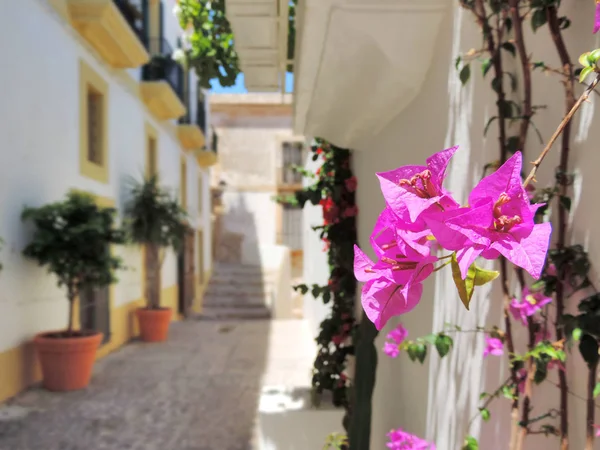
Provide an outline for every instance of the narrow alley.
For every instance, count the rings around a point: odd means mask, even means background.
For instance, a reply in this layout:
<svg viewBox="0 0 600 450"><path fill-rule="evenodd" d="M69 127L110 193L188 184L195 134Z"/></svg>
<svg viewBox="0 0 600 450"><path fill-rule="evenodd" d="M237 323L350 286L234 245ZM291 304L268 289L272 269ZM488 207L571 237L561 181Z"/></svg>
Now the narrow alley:
<svg viewBox="0 0 600 450"><path fill-rule="evenodd" d="M0 449L5 450L134 450L199 450L308 449L302 437L311 429L304 427L281 429L281 422L269 424L268 415L310 408L310 367L315 351L305 322L300 320L277 321L259 320L237 321L209 321L189 320L171 325L171 338L165 343L151 345L135 342L99 361L94 373L93 382L83 391L56 394L36 388L28 390L0 408ZM338 419L338 412L331 410L333 425ZM279 438L272 433L279 433L283 443L275 442Z"/></svg>

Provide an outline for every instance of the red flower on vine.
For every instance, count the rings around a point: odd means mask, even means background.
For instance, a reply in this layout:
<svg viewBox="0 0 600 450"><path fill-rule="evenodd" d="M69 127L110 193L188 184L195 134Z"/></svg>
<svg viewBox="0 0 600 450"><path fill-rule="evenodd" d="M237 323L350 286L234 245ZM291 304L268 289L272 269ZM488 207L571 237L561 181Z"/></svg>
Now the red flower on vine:
<svg viewBox="0 0 600 450"><path fill-rule="evenodd" d="M338 346L344 342L346 338L346 336L342 334L340 334L332 337L332 342L336 345Z"/></svg>
<svg viewBox="0 0 600 450"><path fill-rule="evenodd" d="M320 201L320 205L322 206L323 214L325 225L339 222L339 210L338 206L334 203L333 199L329 197Z"/></svg>
<svg viewBox="0 0 600 450"><path fill-rule="evenodd" d="M351 177L345 180L345 184L346 188L349 192L353 192L356 191L357 185L357 178L354 176Z"/></svg>
<svg viewBox="0 0 600 450"><path fill-rule="evenodd" d="M323 149L320 147L318 148L317 148L315 152L317 153L315 154L321 155L323 153Z"/></svg>
<svg viewBox="0 0 600 450"><path fill-rule="evenodd" d="M315 175L319 176L321 171L321 170L320 166L315 172Z"/></svg>
<svg viewBox="0 0 600 450"><path fill-rule="evenodd" d="M355 204L354 206L346 207L346 208L343 213L343 215L345 218L354 217L358 214L358 208Z"/></svg>

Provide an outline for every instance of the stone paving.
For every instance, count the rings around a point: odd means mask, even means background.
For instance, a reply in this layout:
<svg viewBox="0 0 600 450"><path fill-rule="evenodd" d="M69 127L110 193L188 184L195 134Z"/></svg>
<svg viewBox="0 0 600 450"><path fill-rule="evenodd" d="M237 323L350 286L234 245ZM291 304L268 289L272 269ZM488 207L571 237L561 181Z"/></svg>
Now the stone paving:
<svg viewBox="0 0 600 450"><path fill-rule="evenodd" d="M253 439L259 399L265 386L283 385L308 386L311 350L297 352L289 342L294 339L310 340L309 336L299 336L297 331L302 321L288 321L279 324L266 320L225 322L189 320L172 325L169 341L162 344L132 343L98 362L91 385L87 390L68 393L52 393L36 388L23 393L0 408L0 450L255 450Z"/></svg>

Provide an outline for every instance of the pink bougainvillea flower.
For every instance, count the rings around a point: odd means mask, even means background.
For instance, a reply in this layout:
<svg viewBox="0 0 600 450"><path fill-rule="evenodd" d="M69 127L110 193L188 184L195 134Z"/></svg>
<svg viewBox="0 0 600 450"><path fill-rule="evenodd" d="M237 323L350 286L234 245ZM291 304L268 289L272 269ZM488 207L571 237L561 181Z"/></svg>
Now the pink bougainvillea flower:
<svg viewBox="0 0 600 450"><path fill-rule="evenodd" d="M559 360L552 360L548 363L547 368L548 370L552 369L557 368L561 371L565 371L565 367L563 363Z"/></svg>
<svg viewBox="0 0 600 450"><path fill-rule="evenodd" d="M503 343L501 339L492 337L486 336L485 340L486 344L483 354L484 357L487 357L489 355L497 356L501 356L504 352Z"/></svg>
<svg viewBox="0 0 600 450"><path fill-rule="evenodd" d="M345 185L346 189L350 192L352 192L356 191L357 187L357 178L354 176L351 177L345 180Z"/></svg>
<svg viewBox="0 0 600 450"><path fill-rule="evenodd" d="M399 345L400 344L407 338L408 334L408 332L401 323L396 327L396 328L389 332L386 338L394 342Z"/></svg>
<svg viewBox="0 0 600 450"><path fill-rule="evenodd" d="M418 224L411 224L400 221L387 206L379 216L370 239L371 246L379 257L388 251L392 251L404 253L410 252L409 248L424 256L430 256L432 241L427 239L432 233L426 226L425 222L420 220Z"/></svg>
<svg viewBox="0 0 600 450"><path fill-rule="evenodd" d="M416 436L406 432L401 429L396 429L387 434L389 441L387 444L387 448L394 450L435 450L435 444L426 441Z"/></svg>
<svg viewBox="0 0 600 450"><path fill-rule="evenodd" d="M396 343L387 341L389 342L385 342L383 349L384 353L388 356L392 358L396 358L400 353L399 347Z"/></svg>
<svg viewBox="0 0 600 450"><path fill-rule="evenodd" d="M378 330L382 329L391 317L403 314L413 309L420 300L423 288L421 282L433 272L433 263L438 259L431 256L425 257L413 251L409 256L396 252L393 257L382 255L376 264L374 263L355 245L354 270L355 276L358 281L365 283L362 290L362 304L366 315L375 325Z"/></svg>
<svg viewBox="0 0 600 450"><path fill-rule="evenodd" d="M600 0L596 0L595 13L595 17L593 33L597 33L600 29Z"/></svg>
<svg viewBox="0 0 600 450"><path fill-rule="evenodd" d="M495 172L481 180L469 196L469 207L451 211L432 214L427 220L433 234L443 247L457 252L457 258L461 271L462 277L466 278L468 269L479 255L487 259L497 259L501 254L514 264L526 270L536 279L540 277L545 262L551 231L551 223L534 224L534 211L541 205L530 205L526 192L521 183L521 172L522 160L521 153L517 152Z"/></svg>
<svg viewBox="0 0 600 450"><path fill-rule="evenodd" d="M600 437L600 425L593 425L596 430L595 435L596 437Z"/></svg>
<svg viewBox="0 0 600 450"><path fill-rule="evenodd" d="M383 195L387 205L397 217L405 221L414 223L423 212L434 205L443 210L453 209L459 206L452 197L442 186L449 161L459 147L453 147L437 153L427 158L427 166L404 166L392 171L377 173Z"/></svg>
<svg viewBox="0 0 600 450"><path fill-rule="evenodd" d="M522 293L522 300L515 299L514 297L509 306L509 310L515 319L520 321L525 325L527 325L527 318L532 316L552 301L552 298L545 295L542 291L532 292L525 286Z"/></svg>

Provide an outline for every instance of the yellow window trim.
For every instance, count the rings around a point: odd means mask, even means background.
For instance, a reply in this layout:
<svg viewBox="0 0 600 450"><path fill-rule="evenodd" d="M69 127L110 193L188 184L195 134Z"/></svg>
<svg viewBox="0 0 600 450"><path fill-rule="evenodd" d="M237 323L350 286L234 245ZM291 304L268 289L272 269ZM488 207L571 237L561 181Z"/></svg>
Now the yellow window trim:
<svg viewBox="0 0 600 450"><path fill-rule="evenodd" d="M108 83L87 64L80 59L80 152L79 156L80 162L80 173L84 176L106 184L109 179L108 128ZM102 165L96 164L88 160L88 109L87 105L88 91L90 87L103 96L102 118L101 157Z"/></svg>
<svg viewBox="0 0 600 450"><path fill-rule="evenodd" d="M151 138L155 143L155 167L157 175L160 173L159 168L159 142L158 138L159 134L156 128L151 125L150 123L146 122L145 125L145 137L144 141L145 149L145 166L144 173L146 177L150 177L150 157L151 157L148 144Z"/></svg>

